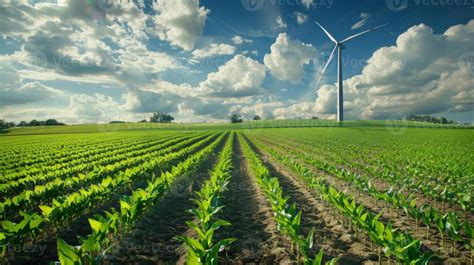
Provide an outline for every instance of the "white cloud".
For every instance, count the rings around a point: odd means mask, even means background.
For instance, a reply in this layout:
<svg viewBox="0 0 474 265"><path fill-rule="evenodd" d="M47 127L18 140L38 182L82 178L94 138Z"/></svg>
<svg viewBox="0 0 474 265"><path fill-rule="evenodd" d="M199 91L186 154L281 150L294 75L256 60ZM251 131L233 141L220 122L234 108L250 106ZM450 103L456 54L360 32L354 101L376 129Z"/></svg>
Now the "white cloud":
<svg viewBox="0 0 474 265"><path fill-rule="evenodd" d="M286 24L281 16L278 16L276 19L277 28L287 28L287 22Z"/></svg>
<svg viewBox="0 0 474 265"><path fill-rule="evenodd" d="M175 94L165 93L159 93L150 91L134 90L122 95L122 98L125 102L125 104L121 105L121 109L132 112L139 113L148 113L161 111L164 112L175 112L177 109L177 104L183 99Z"/></svg>
<svg viewBox="0 0 474 265"><path fill-rule="evenodd" d="M0 13L10 18L25 21L24 25L18 25L16 29L8 25L8 36L18 36L22 42L22 49L15 52L11 55L0 56L0 60L12 64L21 65L18 71L21 77L36 80L63 80L89 83L128 84L136 84L138 80L148 81L154 75L169 69L176 69L180 67L178 62L172 57L167 54L148 50L144 44L147 39L146 28L146 22L149 18L138 5L131 1L117 5L115 9L104 12L96 3L90 4L73 1L66 1L60 4L40 3L33 5L27 3L14 5L7 9L0 8ZM97 23L97 19L101 19L101 23ZM91 15L98 16L91 19Z"/></svg>
<svg viewBox="0 0 474 265"><path fill-rule="evenodd" d="M36 81L24 83L21 77L15 69L10 64L0 61L0 78L1 82L0 91L0 106L3 107L7 106L39 102L43 102L54 99L55 97L62 96L63 92L57 89L45 85Z"/></svg>
<svg viewBox="0 0 474 265"><path fill-rule="evenodd" d="M280 80L287 80L294 84L301 82L304 75L304 71L303 67L305 64L309 64L316 54L316 50L312 45L304 43L298 40L290 39L286 33L280 33L275 41L270 48L272 53L264 55L264 63L274 77Z"/></svg>
<svg viewBox="0 0 474 265"><path fill-rule="evenodd" d="M199 87L202 92L208 95L218 97L239 97L257 94L260 92L260 87L265 77L266 71L265 66L261 64L257 61L242 55L237 55L225 64L219 67L218 71L208 75L206 80L200 83Z"/></svg>
<svg viewBox="0 0 474 265"><path fill-rule="evenodd" d="M169 69L176 69L180 67L179 63L174 59L165 53L150 51L143 45L137 45L133 46L130 46L125 49L120 51L119 60L120 58L120 67L121 71L128 73L134 72L141 73L159 73Z"/></svg>
<svg viewBox="0 0 474 265"><path fill-rule="evenodd" d="M360 20L353 25L351 27L352 30L358 29L364 26L369 18L371 16L367 13L361 13L359 17Z"/></svg>
<svg viewBox="0 0 474 265"><path fill-rule="evenodd" d="M243 37L237 35L233 37L232 40L235 45L240 45L244 43L249 43L249 44L253 42L253 41L248 39L244 39Z"/></svg>
<svg viewBox="0 0 474 265"><path fill-rule="evenodd" d="M228 44L216 44L214 43L209 46L202 49L197 49L192 52L193 58L197 58L198 59L217 56L224 55L232 55L235 53L236 47Z"/></svg>
<svg viewBox="0 0 474 265"><path fill-rule="evenodd" d="M410 114L435 114L449 112L461 112L474 111L474 72L472 68L460 67L459 63L466 54L472 54L474 39L474 19L467 24L454 26L448 29L442 34L434 34L432 29L423 24L412 27L399 36L395 46L379 48L369 59L361 74L348 79L344 80L344 107L346 118L371 119L397 118ZM309 117L313 116L333 118L336 112L336 85L324 85L318 90L316 101L305 101L299 102L275 109L273 115L277 118Z"/></svg>
<svg viewBox="0 0 474 265"><path fill-rule="evenodd" d="M315 102L307 101L302 101L291 104L277 108L273 112L273 116L280 119L301 118L310 118L316 116L323 118L331 118L335 115L336 111L336 87L332 85L324 85L317 91L317 98Z"/></svg>
<svg viewBox="0 0 474 265"><path fill-rule="evenodd" d="M64 93L60 90L44 85L36 81L32 82L26 83L21 86L15 89L0 89L0 106L4 106L22 104L46 101L52 100L59 96L62 96Z"/></svg>
<svg viewBox="0 0 474 265"><path fill-rule="evenodd" d="M398 37L396 46L387 47L377 50L368 61L368 65L363 69L361 75L347 80L348 85L359 91L368 94L370 102L364 102L368 106L361 111L361 116L368 118L385 118L389 112L420 113L430 114L444 112L473 110L474 102L473 91L474 75L470 72L458 66L459 59L465 52L469 52L474 42L474 20L470 20L469 24L453 26L440 35L434 34L431 28L423 24L412 27Z"/></svg>
<svg viewBox="0 0 474 265"><path fill-rule="evenodd" d="M5 46L12 47L18 42L17 51L0 56L0 101L2 116L16 120L53 118L70 123L118 120L137 120L137 115L154 111L167 111L190 118L197 117L204 119L225 119L233 111L250 118L256 114L266 118L333 117L336 111L336 86L329 84L321 87L317 92L316 99L298 102L290 99L282 100L278 93L288 87L281 82L276 82L275 97L262 99L267 94L263 82L266 77L266 66L276 79L289 81L293 84L301 83L316 54L315 47L290 38L285 34L280 34L270 48L271 52L264 57L264 64L242 55L236 55L212 73L196 73L180 64L199 63L199 58L235 54L238 45L249 45L252 41L236 35L229 44L212 44L205 46L199 41L209 11L196 0L159 1L153 6L157 12L144 12L141 1L126 1L115 9L104 12L94 2L64 1L61 5L44 3L11 5L7 8L0 6L0 33L7 38ZM385 118L397 113L421 113L459 112L474 111L474 76L472 69L460 66L464 54L474 51L474 21L464 25L453 26L441 34L436 34L424 24L413 27L398 37L396 45L379 49L369 59L361 74L344 81L346 118ZM113 86L94 95L64 93L46 80L62 80L65 85L86 83L100 91L105 83ZM244 46L249 57L267 49L256 44ZM161 48L165 41L190 53L177 48L165 53ZM363 14L353 28L362 27L369 16ZM295 11L296 23L307 21L304 14ZM307 9L314 5L314 1L302 0ZM288 26L280 16L278 25L283 29ZM150 43L151 36L158 36L162 41ZM112 89L120 89L122 97L118 96ZM201 48L193 51L198 42ZM54 106L65 105L60 109Z"/></svg>
<svg viewBox="0 0 474 265"><path fill-rule="evenodd" d="M406 114L433 114L445 112L472 111L474 104L474 74L458 65L460 58L466 53L472 52L474 40L474 19L467 24L454 26L448 29L442 34L434 34L431 28L423 24L412 27L398 37L395 46L379 48L369 59L361 74L344 81L345 101L345 107L349 116L353 117L371 119L381 119ZM334 97L332 103L327 105L336 105ZM334 85L332 91L336 91Z"/></svg>
<svg viewBox="0 0 474 265"><path fill-rule="evenodd" d="M300 12L295 12L296 20L299 25L301 25L305 23L306 23L309 18L308 15L304 14Z"/></svg>
<svg viewBox="0 0 474 265"><path fill-rule="evenodd" d="M274 118L274 109L284 106L284 103L279 101L275 101L271 102L258 102L250 104L246 106L244 106L239 110L239 114L243 116L244 118L248 119L252 119L255 115L259 115L262 119L270 119Z"/></svg>
<svg viewBox="0 0 474 265"><path fill-rule="evenodd" d="M160 39L168 41L173 45L188 51L192 50L197 40L202 34L206 19L210 11L204 7L199 7L199 0L180 0L178 1L154 1L154 7L158 13L157 15L153 17L156 28L153 33L157 34Z"/></svg>
<svg viewBox="0 0 474 265"><path fill-rule="evenodd" d="M70 102L69 109L73 115L77 118L78 122L85 123L101 121L109 121L116 117L119 109L119 105L114 101L112 97L106 96L102 94L95 94L94 96L90 96L85 94L79 94L70 96Z"/></svg>

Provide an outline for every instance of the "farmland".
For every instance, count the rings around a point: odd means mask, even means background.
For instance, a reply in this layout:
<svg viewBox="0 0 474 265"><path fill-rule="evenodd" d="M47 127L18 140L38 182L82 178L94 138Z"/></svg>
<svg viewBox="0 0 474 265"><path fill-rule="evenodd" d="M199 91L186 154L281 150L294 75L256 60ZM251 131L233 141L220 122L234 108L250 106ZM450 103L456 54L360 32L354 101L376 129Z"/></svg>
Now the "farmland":
<svg viewBox="0 0 474 265"><path fill-rule="evenodd" d="M0 241L3 262L13 264L47 264L58 260L63 264L197 263L214 264L272 263L337 264L390 263L419 264L472 264L474 241L473 223L474 219L474 131L469 128L429 128L419 123L400 122L391 127L385 122L346 122L344 127L335 126L334 122L308 120L247 123L239 125L218 125L206 124L184 125L85 125L44 128L14 129L0 136L2 156L0 160L0 214L1 218Z"/></svg>

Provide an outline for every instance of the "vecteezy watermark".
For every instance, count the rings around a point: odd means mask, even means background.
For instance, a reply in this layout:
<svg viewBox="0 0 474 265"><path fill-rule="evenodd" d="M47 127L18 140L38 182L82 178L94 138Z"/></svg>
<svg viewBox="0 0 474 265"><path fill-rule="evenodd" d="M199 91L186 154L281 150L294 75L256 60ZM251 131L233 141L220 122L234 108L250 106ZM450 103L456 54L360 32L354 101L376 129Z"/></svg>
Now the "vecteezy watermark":
<svg viewBox="0 0 474 265"><path fill-rule="evenodd" d="M41 51L38 50L30 54L30 60L32 65L37 66L42 68L46 68L48 65L48 59L45 53Z"/></svg>
<svg viewBox="0 0 474 265"><path fill-rule="evenodd" d="M395 67L399 67L405 64L405 61L401 59L393 59L385 57L373 57L368 60L364 58L360 58L349 56L343 56L341 61L343 68L349 67L352 68L363 68L368 65L375 68L381 69L385 69ZM319 60L314 60L318 74L320 74L325 64L329 58L329 55L325 55ZM337 70L337 60L332 59L332 61L326 70L325 69L324 75L331 74Z"/></svg>
<svg viewBox="0 0 474 265"><path fill-rule="evenodd" d="M386 4L386 5L390 10L398 12L399 11L401 11L407 8L408 4L408 0L385 0Z"/></svg>
<svg viewBox="0 0 474 265"><path fill-rule="evenodd" d="M405 0L385 0L386 4L386 5L390 10L398 12L399 11L405 10L409 5L422 6L463 6L467 7L474 8L474 0L415 0L411 1Z"/></svg>
<svg viewBox="0 0 474 265"><path fill-rule="evenodd" d="M458 64L459 68L473 75L474 75L474 51L466 51L468 52L464 52L458 59Z"/></svg>
<svg viewBox="0 0 474 265"><path fill-rule="evenodd" d="M308 5L303 2L303 0L241 0L241 3L244 8L249 11L254 12L261 10L265 5L266 4L273 5L277 5L284 6L282 5L293 6L299 6ZM330 8L332 7L334 0L317 0L311 5Z"/></svg>
<svg viewBox="0 0 474 265"><path fill-rule="evenodd" d="M48 67L65 69L66 68L85 67L89 67L109 69L114 67L114 62L112 56L104 56L98 60L87 60L80 58L76 58L66 55L60 55L48 53L40 50L29 52L28 61L32 66L44 68Z"/></svg>
<svg viewBox="0 0 474 265"><path fill-rule="evenodd" d="M105 12L110 12L116 9L121 2L131 2L128 0L96 0L97 4L98 7Z"/></svg>
<svg viewBox="0 0 474 265"><path fill-rule="evenodd" d="M395 113L390 116L385 122L385 127L388 132L393 135L399 136L405 133L408 127L407 121L404 118L407 116L403 113Z"/></svg>
<svg viewBox="0 0 474 265"><path fill-rule="evenodd" d="M262 9L265 3L265 0L241 0L242 6L247 10L253 12L257 11Z"/></svg>

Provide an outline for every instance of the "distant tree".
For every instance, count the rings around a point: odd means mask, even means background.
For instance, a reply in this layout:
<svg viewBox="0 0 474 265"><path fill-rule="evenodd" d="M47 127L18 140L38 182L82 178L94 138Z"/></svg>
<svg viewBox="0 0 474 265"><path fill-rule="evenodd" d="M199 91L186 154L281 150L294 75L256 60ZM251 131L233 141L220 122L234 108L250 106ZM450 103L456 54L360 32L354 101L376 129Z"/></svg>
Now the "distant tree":
<svg viewBox="0 0 474 265"><path fill-rule="evenodd" d="M24 121L22 121L17 125L20 127L24 127L28 126L28 122Z"/></svg>
<svg viewBox="0 0 474 265"><path fill-rule="evenodd" d="M67 125L58 121L54 119L49 119L45 121L39 121L35 119L29 122L29 123L22 121L19 126L50 126Z"/></svg>
<svg viewBox="0 0 474 265"><path fill-rule="evenodd" d="M110 121L109 124L116 124L127 123L125 121Z"/></svg>
<svg viewBox="0 0 474 265"><path fill-rule="evenodd" d="M254 120L261 120L261 117L259 115L255 115L253 119Z"/></svg>
<svg viewBox="0 0 474 265"><path fill-rule="evenodd" d="M174 119L175 118L165 112L157 112L152 114L154 115L151 117L150 118L150 122L155 123L171 123Z"/></svg>
<svg viewBox="0 0 474 265"><path fill-rule="evenodd" d="M310 119L316 120L320 119L319 118L315 116L314 116Z"/></svg>
<svg viewBox="0 0 474 265"><path fill-rule="evenodd" d="M7 122L4 120L0 120L0 130L2 130L10 128L15 126L15 123L11 122Z"/></svg>
<svg viewBox="0 0 474 265"><path fill-rule="evenodd" d="M146 119L142 119L144 120L139 121L139 123L146 123L148 121Z"/></svg>
<svg viewBox="0 0 474 265"><path fill-rule="evenodd" d="M41 125L40 121L39 121L35 119L30 121L28 126L41 126Z"/></svg>
<svg viewBox="0 0 474 265"><path fill-rule="evenodd" d="M243 121L241 115L235 114L233 114L230 119L231 121L231 123L242 123Z"/></svg>
<svg viewBox="0 0 474 265"><path fill-rule="evenodd" d="M44 124L46 126L50 126L65 125L64 123L61 123L54 119L49 119L45 121ZM40 123L42 123L41 121Z"/></svg>
<svg viewBox="0 0 474 265"><path fill-rule="evenodd" d="M454 124L455 122L456 121L449 120L449 121L444 117L437 118L432 116L426 115L420 116L422 115L416 115L412 114L407 116L406 119L412 121L427 122L431 123L444 124Z"/></svg>

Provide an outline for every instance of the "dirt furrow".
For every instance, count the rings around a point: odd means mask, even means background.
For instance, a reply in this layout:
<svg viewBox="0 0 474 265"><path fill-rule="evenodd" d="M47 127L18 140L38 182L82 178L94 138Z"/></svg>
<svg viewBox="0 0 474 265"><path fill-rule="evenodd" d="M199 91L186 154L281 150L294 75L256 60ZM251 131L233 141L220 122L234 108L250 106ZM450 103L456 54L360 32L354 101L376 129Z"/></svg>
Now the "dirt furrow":
<svg viewBox="0 0 474 265"><path fill-rule="evenodd" d="M262 192L258 187L255 178L250 173L246 159L243 155L238 138L236 136L234 142L233 168L232 177L228 186L228 190L223 193L222 204L224 207L219 217L230 222L232 226L223 228L216 233L219 239L232 237L237 238L236 242L232 243L231 247L220 254L219 264L290 264L291 262L289 251L289 242L279 234L276 229L276 225L272 217L271 209Z"/></svg>
<svg viewBox="0 0 474 265"><path fill-rule="evenodd" d="M215 152L193 172L184 175L178 178L171 187L169 192L151 209L145 215L135 226L118 244L107 258L105 264L175 264L185 252L185 250L181 243L176 238L176 236L186 234L188 227L185 222L193 219L193 215L187 211L194 206L190 199L194 197L194 191L200 190L202 182L209 177L208 172L216 162L218 154L222 148L227 138L227 136L219 145Z"/></svg>
<svg viewBox="0 0 474 265"><path fill-rule="evenodd" d="M366 209L374 213L384 212L383 213L380 219L386 222L390 221L393 225L393 227L410 234L414 237L422 240L425 251L428 251L436 253L442 258L444 263L453 264L458 264L456 262L469 263L469 251L462 250L460 245L454 254L451 250L452 242L445 234L444 247L440 246L442 241L440 234L432 227L427 234L427 228L421 225L417 226L415 220L409 216L406 216L402 210L380 200L378 200L367 194L359 190L353 185L313 166L306 163L295 156L287 153L287 155L296 161L303 164L309 169L318 175L323 176L333 186L345 191L345 193L350 195L356 198L357 202L364 204ZM281 148L276 147L272 144L265 142L269 145L277 150L281 150ZM432 261L440 261L439 258L433 258Z"/></svg>
<svg viewBox="0 0 474 265"><path fill-rule="evenodd" d="M97 214L103 215L105 211L109 210L113 207L120 212L119 200L122 196L131 194L133 190L140 188L144 188L148 185L146 180L151 176L143 176L143 180L132 183L125 186L117 193L113 195L110 199L88 209L79 217L72 220L66 227L56 228L47 232L34 242L27 244L20 248L16 248L8 251L8 259L11 264L49 264L50 262L58 260L56 242L58 237L73 245L80 245L79 236L84 237L91 233L91 229L88 219ZM155 168L155 174L159 175L161 171L170 169L171 165L164 168ZM182 180L177 180L179 184L184 185ZM189 155L194 154L198 150L193 150ZM217 151L223 146L222 142ZM179 163L175 162L173 165Z"/></svg>
<svg viewBox="0 0 474 265"><path fill-rule="evenodd" d="M405 190L404 193L407 196L411 195L415 195L416 200L418 205L428 204L440 210L444 209L444 212L449 211L454 212L465 220L468 220L472 223L474 220L474 216L468 211L462 210L460 206L456 205L448 205L447 202L444 208L441 202L435 201L433 198L429 197L418 191L409 190ZM356 166L349 168L345 165L337 165L348 171L368 177L371 179L371 183L379 190L385 190L389 189L392 185L387 181L379 177L374 175L366 170L362 170ZM291 140L285 140L279 139L278 144L281 147L287 148L293 151L298 151L302 150L306 152L311 152L306 148L308 148L308 144L298 142ZM267 139L260 138L264 143L274 145L274 143ZM313 155L316 159L324 154L317 155L313 153ZM400 189L400 185L393 185L395 188ZM321 161L325 161L324 157L321 157ZM347 160L347 162L352 163L351 161ZM448 207L447 210L445 208Z"/></svg>
<svg viewBox="0 0 474 265"><path fill-rule="evenodd" d="M378 259L377 254L371 250L368 246L366 246L340 223L336 220L340 219L332 215L332 212L327 205L306 188L304 184L289 170L275 161L268 155L251 143L252 146L261 157L273 176L278 178L285 194L291 197L290 202L296 202L298 209L302 210L301 227L301 233L307 235L312 228L315 228L314 241L315 246L313 250L316 252L323 248L325 255L325 260L331 259L335 257L340 257L340 264L361 264L367 261L374 261Z"/></svg>

